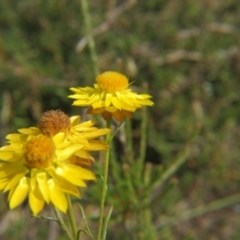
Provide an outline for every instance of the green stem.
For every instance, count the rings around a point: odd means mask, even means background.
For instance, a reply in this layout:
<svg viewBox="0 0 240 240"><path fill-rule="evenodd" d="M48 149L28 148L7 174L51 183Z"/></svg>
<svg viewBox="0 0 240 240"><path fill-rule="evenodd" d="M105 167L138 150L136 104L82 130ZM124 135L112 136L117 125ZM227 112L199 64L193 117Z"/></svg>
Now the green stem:
<svg viewBox="0 0 240 240"><path fill-rule="evenodd" d="M141 220L143 235L144 236L140 239L144 239L153 240L157 239L156 236L154 227L152 223L152 215L150 209L151 208L145 208L141 214L140 218Z"/></svg>
<svg viewBox="0 0 240 240"><path fill-rule="evenodd" d="M96 76L99 75L98 60L96 51L95 42L91 32L92 30L90 16L89 17L88 1L86 0L80 0L82 7L82 12L84 20L86 31L89 41L89 47L91 59L93 63L94 71Z"/></svg>
<svg viewBox="0 0 240 240"><path fill-rule="evenodd" d="M103 232L104 211L105 202L107 190L108 170L109 168L110 147L106 152L104 166L104 174L102 191L100 207L100 214L98 230L97 240L99 240L104 239ZM106 140L109 144L110 146L110 140L111 136L109 133L106 137ZM107 120L107 127L110 128L111 126L111 119L109 120Z"/></svg>
<svg viewBox="0 0 240 240"><path fill-rule="evenodd" d="M108 223L112 213L113 208L113 204L110 209L108 214L107 215L104 225L103 230L103 235L102 233L103 237L101 238L106 239L107 229Z"/></svg>
<svg viewBox="0 0 240 240"><path fill-rule="evenodd" d="M203 206L200 206L190 210L186 211L178 216L175 216L165 220L160 223L157 227L158 231L159 230L163 227L177 224L180 222L192 219L203 215L204 214L224 208L240 202L240 194L238 194L228 197L226 197L222 199L214 201Z"/></svg>
<svg viewBox="0 0 240 240"><path fill-rule="evenodd" d="M74 238L77 239L77 229L76 222L73 211L71 199L69 195L67 193L68 209L68 214L70 221L70 223L72 230Z"/></svg>
<svg viewBox="0 0 240 240"><path fill-rule="evenodd" d="M64 222L62 217L58 209L54 206L53 205L53 209L58 220L61 227L68 237L69 240L74 240L74 239L66 225L65 222Z"/></svg>
<svg viewBox="0 0 240 240"><path fill-rule="evenodd" d="M78 205L80 208L84 222L86 226L86 230L83 231L87 234L88 234L89 237L90 235L91 239L95 240L94 239L94 238L90 229L88 225L88 223L84 212L83 208L79 203ZM79 236L80 234L80 232L78 231Z"/></svg>

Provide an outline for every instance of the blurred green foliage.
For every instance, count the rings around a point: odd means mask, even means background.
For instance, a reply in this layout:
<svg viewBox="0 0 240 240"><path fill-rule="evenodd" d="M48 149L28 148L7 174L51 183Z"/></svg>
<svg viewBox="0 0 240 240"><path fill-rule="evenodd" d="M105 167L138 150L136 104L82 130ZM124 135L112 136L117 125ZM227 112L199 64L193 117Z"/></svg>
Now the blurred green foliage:
<svg viewBox="0 0 240 240"><path fill-rule="evenodd" d="M191 147L191 154L188 160L170 180L164 191L152 193L149 209L152 213L152 224L157 227L165 217L179 214L184 210L204 204L239 192L240 148L240 100L239 96L240 84L240 6L237 0L216 1L199 0L159 0L137 1L97 0L89 2L89 6L100 71L115 70L127 75L138 90L147 84L149 93L154 96L155 107L149 109L148 132L148 146L150 150L146 156L147 166L151 168L151 181L156 181L164 170L170 166L178 154L197 131L198 135ZM86 40L86 31L79 1L55 0L30 1L26 0L13 1L4 0L0 2L0 75L1 145L3 145L5 135L20 128L36 124L43 110L60 109L69 114L84 113L79 110L71 107L71 101L67 97L70 93L68 87L92 85L95 79L90 53L87 46L76 52L76 47L80 40ZM232 208L214 213L172 226L166 227L156 234L162 234L158 239L238 239L240 234L237 225L240 219L238 212ZM127 181L119 181L117 189L114 182L110 182L108 203L115 206L109 233L109 239L138 239L131 230L136 228L134 207L131 197L123 194ZM27 218L37 229L38 221L25 217L15 218L16 222L0 233L1 239L28 239L28 227ZM99 181L89 188L81 201L89 213L99 200ZM133 135L138 144L140 115L136 114L133 124ZM34 239L46 239L48 224L39 226L42 230L36 230ZM5 219L8 211L5 205L1 211L1 219ZM146 199L145 192L140 192L139 197ZM96 170L101 174L100 166L96 165ZM98 28L105 23L106 29ZM122 10L121 14L117 15L117 10ZM7 201L1 197L1 203Z"/></svg>

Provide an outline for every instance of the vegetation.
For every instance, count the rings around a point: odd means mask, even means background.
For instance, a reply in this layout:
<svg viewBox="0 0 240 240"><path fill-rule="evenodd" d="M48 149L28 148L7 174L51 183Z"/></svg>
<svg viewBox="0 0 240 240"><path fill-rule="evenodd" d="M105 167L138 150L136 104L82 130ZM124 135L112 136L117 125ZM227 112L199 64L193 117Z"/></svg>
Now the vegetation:
<svg viewBox="0 0 240 240"><path fill-rule="evenodd" d="M215 239L239 239L240 235L238 225L240 218L239 214L240 126L239 96L240 56L239 42L240 6L237 0L215 1L201 0L166 1L162 0L137 1L135 0L116 1L103 0L89 1L88 11L97 58L89 45L89 26L80 1L53 0L49 1L15 1L1 0L0 5L0 138L1 146L5 144L5 136L19 128L35 126L44 110L60 109L70 115L81 114L84 119L93 118L77 108L71 106L72 101L66 97L71 94L68 88L76 86L93 86L98 68L101 72L112 70L120 72L128 76L136 91L147 92L153 96L154 106L145 111L136 113L133 120L125 125L129 131L125 137L120 129L115 139L110 160L110 171L107 200L107 211L113 204L113 211L108 228L107 239L162 239L166 240ZM56 223L32 218L26 204L16 210L8 211L6 195L0 194L0 239L66 239ZM97 229L103 156L96 156L95 170L100 178L85 190L82 199L75 201L82 205L90 227L94 233ZM80 227L85 228L85 223L80 210L76 203L77 220ZM142 137L145 130L147 142L146 152L141 153ZM50 207L45 209L43 216L53 216ZM144 156L144 164L133 164L140 156ZM134 152L129 146L124 139L132 142ZM86 235L82 234L82 240L90 238ZM97 61L97 68L93 60Z"/></svg>

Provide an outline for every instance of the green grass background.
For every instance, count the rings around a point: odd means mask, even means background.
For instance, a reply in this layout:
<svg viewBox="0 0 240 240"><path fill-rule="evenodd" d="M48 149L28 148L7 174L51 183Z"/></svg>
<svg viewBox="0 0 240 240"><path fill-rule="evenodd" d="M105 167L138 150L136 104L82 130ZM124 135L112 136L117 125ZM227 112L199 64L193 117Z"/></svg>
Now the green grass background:
<svg viewBox="0 0 240 240"><path fill-rule="evenodd" d="M213 240L240 239L239 222L239 204L203 215L196 218L161 227L162 222L172 216L180 216L182 212L239 193L240 171L240 31L240 5L238 0L181 0L141 0L137 1L97 0L89 2L89 10L100 71L113 70L118 71L128 76L137 90L144 91L143 86L147 85L155 103L154 107L148 108L147 142L148 148L144 168L149 174L147 184L131 180L136 193L134 198L125 177L121 175L125 171L135 171L124 168L124 147L115 150L121 155L120 159L115 158L116 164L110 166L110 179L107 206L114 205L114 210L109 225L108 239L116 240L120 239ZM35 126L43 111L54 109L61 109L70 115L82 114L84 119L90 118L84 114L85 110L71 107L72 101L67 98L71 86L93 85L95 78L94 67L87 44L77 51L77 44L86 40L86 29L80 2L63 0L22 0L16 1L0 0L0 144L5 145L5 135L24 127ZM0 239L52 239L66 239L55 223L32 218L27 203L12 211L8 210L6 195L0 194ZM85 190L81 201L92 229L96 229L101 180L93 183ZM153 185L176 159L190 140L190 152L185 163L179 169L164 185L163 190ZM132 122L135 151L138 156L139 145L141 114L137 112ZM118 168L118 180L111 176L111 168ZM101 161L96 157L95 169L101 173ZM150 226L144 226L146 210L150 217ZM80 211L77 207L79 226L84 227ZM52 215L50 208L45 208L43 215ZM81 239L89 239L85 234ZM142 229L146 227L150 233Z"/></svg>

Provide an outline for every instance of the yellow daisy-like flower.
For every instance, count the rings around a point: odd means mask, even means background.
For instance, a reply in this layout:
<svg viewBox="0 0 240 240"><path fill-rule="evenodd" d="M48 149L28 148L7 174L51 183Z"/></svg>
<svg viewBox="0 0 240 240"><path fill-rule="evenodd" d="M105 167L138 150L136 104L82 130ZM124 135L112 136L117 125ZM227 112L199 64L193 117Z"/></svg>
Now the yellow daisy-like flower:
<svg viewBox="0 0 240 240"><path fill-rule="evenodd" d="M51 136L60 131L65 132L67 140L74 143L82 144L82 148L71 158L71 162L82 166L89 165L91 161L94 161L94 159L89 153L89 151L96 151L105 150L108 148L108 144L104 141L95 139L99 137L107 134L111 132L111 129L105 128L99 129L92 126L96 123L90 120L85 122L80 123L81 117L79 116L73 116L70 118L65 114L61 111L56 110L52 110L44 113L41 118L39 122L39 129L41 133Z"/></svg>
<svg viewBox="0 0 240 240"><path fill-rule="evenodd" d="M44 113L39 122L39 127L32 127L18 130L21 133L11 134L7 135L6 139L8 140L9 145L0 148L0 160L3 160L0 164L0 189L4 192L9 191L8 200L11 209L16 207L28 196L30 208L35 215L41 211L45 203L52 204L65 213L68 206L65 194L70 194L77 197L81 197L78 187L86 187L85 180L95 180L95 175L89 170L82 167L89 166L90 162L94 160L88 152L89 151L104 150L108 148L107 142L94 139L110 132L110 129L98 129L93 127L94 122L90 121L84 122L79 124L80 116L75 116L70 118L61 111L49 111Z"/></svg>
<svg viewBox="0 0 240 240"><path fill-rule="evenodd" d="M69 96L69 98L76 99L73 103L74 106L91 106L86 113L95 114L102 114L105 120L109 119L113 117L119 121L123 121L123 118L126 117L131 118L133 112L140 108L144 106L152 106L154 103L150 100L151 96L147 94L138 94L134 92L128 88L129 84L127 77L117 72L108 71L99 75L96 79L97 82L92 89L92 87L77 88L73 87L69 89L75 93L75 94Z"/></svg>
<svg viewBox="0 0 240 240"><path fill-rule="evenodd" d="M86 187L85 180L95 180L95 175L89 170L76 165L69 163L68 159L83 147L79 143L73 144L66 140L64 133L60 132L51 138L42 134L34 135L29 135L26 137L19 135L20 139L9 140L9 145L0 148L0 159L3 160L0 164L0 190L4 192L9 191L8 198L10 208L13 209L22 203L24 199L28 196L29 204L34 215L38 214L43 208L45 203L52 204L65 213L68 207L66 196L65 194L70 194L77 197L80 197L80 193L78 187ZM12 139L14 135L9 134L7 138Z"/></svg>

